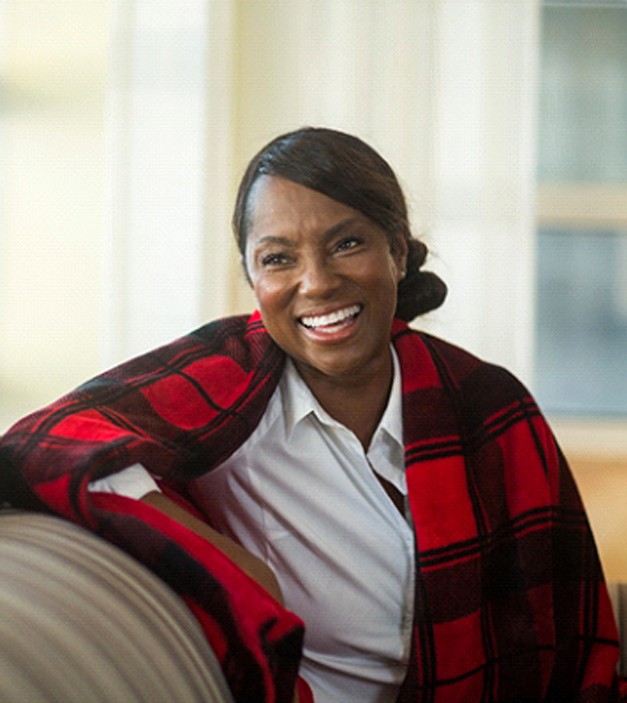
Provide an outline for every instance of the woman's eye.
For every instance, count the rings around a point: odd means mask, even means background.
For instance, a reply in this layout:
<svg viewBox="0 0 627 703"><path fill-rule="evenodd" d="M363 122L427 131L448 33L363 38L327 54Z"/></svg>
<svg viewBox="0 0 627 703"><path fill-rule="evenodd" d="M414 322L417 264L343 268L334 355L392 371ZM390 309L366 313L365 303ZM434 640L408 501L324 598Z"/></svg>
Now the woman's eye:
<svg viewBox="0 0 627 703"><path fill-rule="evenodd" d="M281 253L270 253L265 255L261 259L261 263L263 267L272 267L284 265L288 262L288 257Z"/></svg>
<svg viewBox="0 0 627 703"><path fill-rule="evenodd" d="M359 237L354 236L350 236L340 240L336 246L336 251L346 251L354 248L363 242Z"/></svg>

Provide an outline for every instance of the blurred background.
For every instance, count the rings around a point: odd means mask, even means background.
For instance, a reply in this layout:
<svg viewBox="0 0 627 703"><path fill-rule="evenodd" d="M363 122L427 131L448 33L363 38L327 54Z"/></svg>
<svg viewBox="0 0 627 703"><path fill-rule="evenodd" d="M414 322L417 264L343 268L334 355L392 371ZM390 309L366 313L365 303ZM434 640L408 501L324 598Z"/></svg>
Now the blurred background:
<svg viewBox="0 0 627 703"><path fill-rule="evenodd" d="M21 416L109 366L183 334L209 319L254 308L231 242L229 219L238 178L250 157L275 134L311 123L355 132L379 150L395 168L408 195L415 233L425 238L433 251L430 266L446 279L451 291L445 307L414 323L513 370L535 393L572 465L589 512L609 577L627 578L627 170L627 1L477 0L0 0L0 433Z"/></svg>

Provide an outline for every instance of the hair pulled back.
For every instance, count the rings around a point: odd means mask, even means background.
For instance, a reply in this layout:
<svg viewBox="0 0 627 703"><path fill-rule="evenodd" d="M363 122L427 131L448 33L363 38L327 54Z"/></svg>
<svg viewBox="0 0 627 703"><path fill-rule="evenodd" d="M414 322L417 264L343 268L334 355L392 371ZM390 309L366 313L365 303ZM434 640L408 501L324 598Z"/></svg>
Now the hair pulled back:
<svg viewBox="0 0 627 703"><path fill-rule="evenodd" d="M429 251L423 242L411 236L406 203L402 190L391 167L377 152L357 137L331 129L306 127L277 137L260 150L247 167L238 190L232 223L234 232L241 255L245 254L249 222L248 202L253 185L263 175L280 177L314 190L358 211L381 227L387 234L392 251L396 251L402 238L406 241L408 248L407 273L399 283L396 315L408 323L416 317L440 306L446 295L446 285L436 274L421 270Z"/></svg>

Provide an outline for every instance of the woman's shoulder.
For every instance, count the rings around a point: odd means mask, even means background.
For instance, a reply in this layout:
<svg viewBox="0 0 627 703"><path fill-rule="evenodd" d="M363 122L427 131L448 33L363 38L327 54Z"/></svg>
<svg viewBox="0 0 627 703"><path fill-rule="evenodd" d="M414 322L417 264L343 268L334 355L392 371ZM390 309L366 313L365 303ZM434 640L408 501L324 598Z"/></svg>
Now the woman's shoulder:
<svg viewBox="0 0 627 703"><path fill-rule="evenodd" d="M247 374L258 368L267 368L269 372L282 366L282 355L269 336L257 314L224 317L210 322L170 342L132 358L105 372L95 379L97 383L108 382L125 382L130 378L140 377L144 380L160 376L164 373L189 369L210 369L237 367ZM93 385L93 380L84 385Z"/></svg>
<svg viewBox="0 0 627 703"><path fill-rule="evenodd" d="M458 345L427 332L408 328L400 334L408 335L417 348L422 348L431 359L443 385L462 393L469 401L492 398L500 403L523 397L531 398L530 393L522 382L506 367L484 359Z"/></svg>

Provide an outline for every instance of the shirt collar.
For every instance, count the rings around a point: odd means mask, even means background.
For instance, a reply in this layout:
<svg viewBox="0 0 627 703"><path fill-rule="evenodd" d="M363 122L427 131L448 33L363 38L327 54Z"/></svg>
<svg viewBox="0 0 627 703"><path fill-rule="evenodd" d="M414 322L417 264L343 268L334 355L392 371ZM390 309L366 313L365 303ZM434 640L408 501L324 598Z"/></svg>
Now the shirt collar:
<svg viewBox="0 0 627 703"><path fill-rule="evenodd" d="M286 438L290 439L297 425L310 414L314 415L324 424L334 426L341 425L329 415L319 403L298 372L292 360L288 358L280 384L285 422ZM396 351L390 346L393 363L393 379L389 399L379 424L373 436L373 445L376 441L383 431L402 448L403 444L402 399L401 369Z"/></svg>
<svg viewBox="0 0 627 703"><path fill-rule="evenodd" d="M376 441L377 435L380 431L385 431L401 448L404 447L402 409L402 380L400 363L396 352L393 346L390 346L393 363L393 379L388 402L378 427L373 438Z"/></svg>

